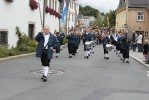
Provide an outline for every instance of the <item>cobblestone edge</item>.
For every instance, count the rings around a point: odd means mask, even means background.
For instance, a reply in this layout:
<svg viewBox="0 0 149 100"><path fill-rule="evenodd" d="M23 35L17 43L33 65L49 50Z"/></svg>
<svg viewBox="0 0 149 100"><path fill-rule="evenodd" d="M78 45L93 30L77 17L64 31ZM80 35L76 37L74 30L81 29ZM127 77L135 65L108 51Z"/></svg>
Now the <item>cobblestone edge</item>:
<svg viewBox="0 0 149 100"><path fill-rule="evenodd" d="M130 54L130 57L138 62L144 66L148 68L149 68L149 65L144 63L144 62L139 59L136 57L134 57L134 56Z"/></svg>

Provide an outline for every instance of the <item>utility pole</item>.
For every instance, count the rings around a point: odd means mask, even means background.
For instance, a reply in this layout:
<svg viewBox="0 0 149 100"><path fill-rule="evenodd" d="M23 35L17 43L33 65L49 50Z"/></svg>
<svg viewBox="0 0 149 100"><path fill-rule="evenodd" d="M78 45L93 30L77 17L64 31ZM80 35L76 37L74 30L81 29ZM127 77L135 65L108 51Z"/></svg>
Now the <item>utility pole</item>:
<svg viewBox="0 0 149 100"><path fill-rule="evenodd" d="M45 25L45 11L47 0L44 0L43 3L43 23L42 27L46 26Z"/></svg>

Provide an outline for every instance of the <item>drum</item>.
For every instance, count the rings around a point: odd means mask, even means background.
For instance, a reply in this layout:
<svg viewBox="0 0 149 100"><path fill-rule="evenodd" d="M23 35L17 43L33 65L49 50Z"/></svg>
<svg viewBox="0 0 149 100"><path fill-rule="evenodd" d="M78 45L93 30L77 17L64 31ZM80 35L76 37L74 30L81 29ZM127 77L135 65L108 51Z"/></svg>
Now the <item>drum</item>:
<svg viewBox="0 0 149 100"><path fill-rule="evenodd" d="M112 51L113 46L111 44L107 44L106 47L106 51Z"/></svg>
<svg viewBox="0 0 149 100"><path fill-rule="evenodd" d="M85 42L85 49L90 49L91 47L91 42Z"/></svg>

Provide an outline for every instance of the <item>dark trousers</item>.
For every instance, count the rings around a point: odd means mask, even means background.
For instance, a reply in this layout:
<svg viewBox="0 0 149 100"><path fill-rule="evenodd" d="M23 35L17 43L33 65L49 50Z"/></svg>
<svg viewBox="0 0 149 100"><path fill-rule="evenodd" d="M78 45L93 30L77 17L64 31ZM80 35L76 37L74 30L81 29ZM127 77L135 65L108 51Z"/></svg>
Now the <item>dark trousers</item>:
<svg viewBox="0 0 149 100"><path fill-rule="evenodd" d="M104 50L104 54L108 54L108 50L107 52L105 48Z"/></svg>
<svg viewBox="0 0 149 100"><path fill-rule="evenodd" d="M71 43L68 43L68 50L69 54L75 54L75 44Z"/></svg>
<svg viewBox="0 0 149 100"><path fill-rule="evenodd" d="M129 49L122 49L123 53L123 58L126 59L124 58L129 58Z"/></svg>
<svg viewBox="0 0 149 100"><path fill-rule="evenodd" d="M138 52L143 52L143 48L142 44L138 44Z"/></svg>
<svg viewBox="0 0 149 100"><path fill-rule="evenodd" d="M42 66L50 66L50 63L51 59L48 59L48 50L45 51L47 52L46 55L44 51L44 53L42 52L41 56L41 60Z"/></svg>
<svg viewBox="0 0 149 100"><path fill-rule="evenodd" d="M56 53L60 53L60 48L58 47L59 48L55 48L56 52Z"/></svg>

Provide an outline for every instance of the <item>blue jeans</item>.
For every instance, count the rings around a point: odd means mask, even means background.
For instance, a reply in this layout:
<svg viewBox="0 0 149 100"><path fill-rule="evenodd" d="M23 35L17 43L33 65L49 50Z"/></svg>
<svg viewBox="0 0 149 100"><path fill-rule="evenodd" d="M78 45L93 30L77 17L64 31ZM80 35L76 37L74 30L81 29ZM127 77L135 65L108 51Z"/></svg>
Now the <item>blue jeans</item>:
<svg viewBox="0 0 149 100"><path fill-rule="evenodd" d="M138 44L138 52L143 52L142 44Z"/></svg>

